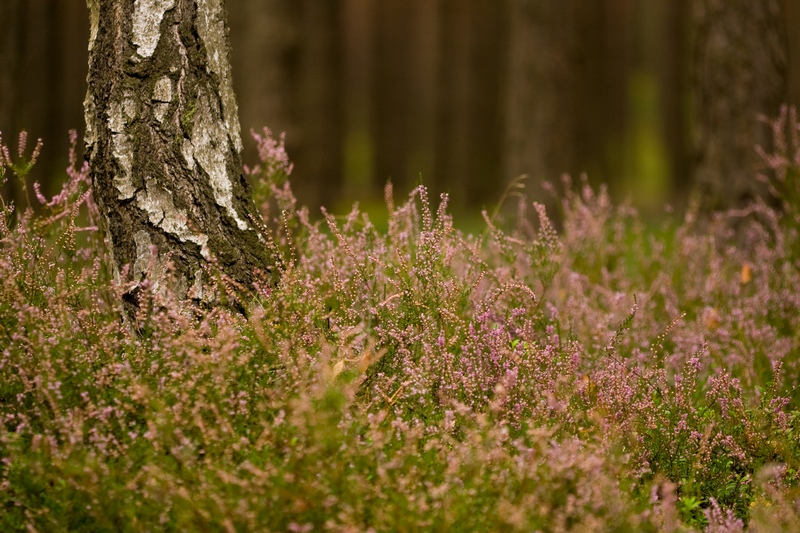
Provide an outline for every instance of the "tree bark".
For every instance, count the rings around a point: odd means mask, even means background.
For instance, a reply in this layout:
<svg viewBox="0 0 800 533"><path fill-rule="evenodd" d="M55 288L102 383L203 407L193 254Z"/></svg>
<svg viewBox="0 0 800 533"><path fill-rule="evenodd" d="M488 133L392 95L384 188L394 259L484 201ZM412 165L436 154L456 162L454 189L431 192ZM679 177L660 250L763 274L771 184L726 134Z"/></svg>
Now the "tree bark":
<svg viewBox="0 0 800 533"><path fill-rule="evenodd" d="M23 6L21 0L6 0L0 4L0 19L5 21L3 30L0 34L0 130L7 141L13 141L12 137L16 124L15 116L18 105L19 66L22 36L21 37L23 19L21 15Z"/></svg>
<svg viewBox="0 0 800 533"><path fill-rule="evenodd" d="M575 170L570 167L574 160L575 132L571 98L574 86L576 67L571 61L570 48L574 47L575 33L569 10L572 6L568 3L542 2L534 0L510 0L508 19L509 26L508 77L506 88L504 172L506 180L521 174L529 174L534 181L555 180L561 173Z"/></svg>
<svg viewBox="0 0 800 533"><path fill-rule="evenodd" d="M784 7L780 0L750 1L692 0L692 17L694 39L693 90L693 142L695 154L695 182L699 188L703 205L709 208L731 207L743 199L759 193L755 175L760 161L754 149L757 144L768 146L771 140L769 127L759 120L759 115L774 117L787 97L787 77L788 51Z"/></svg>
<svg viewBox="0 0 800 533"><path fill-rule="evenodd" d="M15 140L14 136L19 128L17 118L19 106L19 67L22 36L22 0L7 0L0 3L0 20L5 21L4 29L0 34L0 131L6 144L12 144ZM15 181L7 179L6 183L0 185L5 197L16 202L19 191Z"/></svg>
<svg viewBox="0 0 800 533"><path fill-rule="evenodd" d="M501 176L503 141L501 136L505 66L501 58L506 49L505 2L494 0L446 0L440 3L440 38L439 49L437 139L435 168L437 184L451 193L451 207L461 209L469 205L486 205L496 200L496 184Z"/></svg>
<svg viewBox="0 0 800 533"><path fill-rule="evenodd" d="M260 271L270 271L270 255L263 236L251 218L257 212L242 172L240 128L236 100L232 87L227 26L222 0L88 0L90 23L88 91L85 103L87 157L90 163L95 198L104 216L114 275L134 285L126 299L137 305L137 289L147 279L157 292L172 292L180 298L219 303L219 294L207 268L213 263L242 290L250 290Z"/></svg>
<svg viewBox="0 0 800 533"><path fill-rule="evenodd" d="M302 3L302 30L304 35L300 68L300 105L298 118L301 126L301 146L297 153L295 168L306 187L297 191L298 200L310 206L330 205L336 200L343 181L343 135L342 76L341 59L342 45L340 29L341 3L328 0L306 0Z"/></svg>
<svg viewBox="0 0 800 533"><path fill-rule="evenodd" d="M375 149L375 179L374 187L377 191L390 179L398 191L406 192L416 181L416 173L407 169L407 157L409 150L411 126L409 116L413 104L409 95L409 87L413 74L412 69L411 22L413 18L413 0L387 0L375 3L374 36L373 92L372 100L375 104L371 126Z"/></svg>
<svg viewBox="0 0 800 533"><path fill-rule="evenodd" d="M228 3L229 24L231 29L232 63L234 71L246 75L239 75L233 81L245 133L253 130L260 132L265 125L276 134L286 133L285 146L294 163L293 180L306 183L305 176L298 168L300 162L298 156L303 147L302 125L300 121L301 67L303 51L302 0L242 0ZM257 149L254 144L245 143L244 154L245 161L256 160Z"/></svg>

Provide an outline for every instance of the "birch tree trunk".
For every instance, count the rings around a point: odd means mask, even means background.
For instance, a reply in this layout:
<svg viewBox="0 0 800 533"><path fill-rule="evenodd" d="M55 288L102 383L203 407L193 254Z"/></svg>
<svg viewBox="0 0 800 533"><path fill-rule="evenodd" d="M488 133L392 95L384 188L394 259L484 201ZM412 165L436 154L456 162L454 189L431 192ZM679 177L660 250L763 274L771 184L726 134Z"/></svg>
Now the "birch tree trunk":
<svg viewBox="0 0 800 533"><path fill-rule="evenodd" d="M223 0L88 0L90 23L88 91L85 103L87 156L90 162L95 198L103 214L115 275L135 283L125 300L137 305L137 288L146 279L159 291L172 291L180 298L215 303L219 300L207 267L212 263L241 288L249 291L260 272L270 271L270 256L263 237L250 217L257 212L242 172L240 127L229 62L229 45Z"/></svg>

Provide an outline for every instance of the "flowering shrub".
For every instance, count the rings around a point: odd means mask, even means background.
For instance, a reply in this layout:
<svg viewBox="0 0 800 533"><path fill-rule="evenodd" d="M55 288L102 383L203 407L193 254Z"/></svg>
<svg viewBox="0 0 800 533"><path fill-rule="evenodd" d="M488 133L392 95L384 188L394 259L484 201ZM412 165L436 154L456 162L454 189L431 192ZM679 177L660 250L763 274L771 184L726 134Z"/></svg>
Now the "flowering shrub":
<svg viewBox="0 0 800 533"><path fill-rule="evenodd" d="M646 228L629 206L615 206L604 191L565 183L562 231L557 233L542 205L521 201L515 217L488 216L483 235L467 235L455 229L443 195L434 206L421 185L399 204L387 186L388 231L380 232L356 205L345 218L325 213L319 221L297 203L285 178L292 170L282 146L268 131L257 139L263 163L248 174L263 180L257 191L281 273L277 286L256 286L245 317L223 308L185 313L185 304L158 293L144 294L135 332L120 319L119 287L109 276L85 167L78 168L74 152L63 192L49 201L38 193L39 212L2 204L0 229L0 530L358 531L366 530L559 531L767 531L800 529L800 392L796 389L800 367L800 260L796 220L762 202L703 221L692 212L655 230ZM772 171L798 172L795 160L773 158ZM17 173L5 150L0 169Z"/></svg>

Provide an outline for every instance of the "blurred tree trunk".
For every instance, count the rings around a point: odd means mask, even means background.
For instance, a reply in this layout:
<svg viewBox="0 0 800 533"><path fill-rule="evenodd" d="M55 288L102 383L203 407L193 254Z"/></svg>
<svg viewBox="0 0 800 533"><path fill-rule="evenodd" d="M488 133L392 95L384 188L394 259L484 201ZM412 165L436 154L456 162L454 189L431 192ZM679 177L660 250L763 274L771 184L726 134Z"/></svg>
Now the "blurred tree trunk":
<svg viewBox="0 0 800 533"><path fill-rule="evenodd" d="M300 111L302 103L300 96L300 68L303 34L301 24L302 2L297 0L247 0L230 2L228 7L232 50L231 61L234 74L234 88L238 99L241 119L246 138L243 153L246 162L257 162L257 148L250 138L250 130L260 132L265 126L271 129L276 138L281 132L286 132L286 149L295 164L304 142L301 132ZM302 179L302 171L295 169L292 177Z"/></svg>
<svg viewBox="0 0 800 533"><path fill-rule="evenodd" d="M15 115L18 108L18 92L20 69L19 65L22 45L23 34L22 0L4 0L0 5L0 20L4 21L3 30L0 34L0 131L8 142L17 128Z"/></svg>
<svg viewBox="0 0 800 533"><path fill-rule="evenodd" d="M88 67L88 52L86 44L89 32L88 19L84 3L75 1L64 2L57 0L53 0L55 5L49 12L52 37L52 48L48 53L48 60L45 66L52 74L53 80L48 99L50 105L44 118L47 129L43 136L49 147L45 153L48 161L47 174L43 183L45 191L54 194L60 190L66 166L69 147L69 130L76 130L83 133L84 114L83 101L86 91L86 83Z"/></svg>
<svg viewBox="0 0 800 533"><path fill-rule="evenodd" d="M264 126L270 127L276 135L283 131L290 132L286 143L291 147L296 140L298 107L299 73L299 62L301 46L301 30L300 26L301 4L295 0L249 0L230 3L229 10L231 31L232 57L231 61L235 75L234 86L240 105L243 126L248 132L251 128L259 131Z"/></svg>
<svg viewBox="0 0 800 533"><path fill-rule="evenodd" d="M0 130L5 144L13 146L15 140L14 135L20 130L18 115L19 106L20 66L21 52L23 37L23 0L4 0L0 5L0 20L4 20L4 27L0 35ZM6 197L16 202L18 189L9 175L7 183L3 188Z"/></svg>
<svg viewBox="0 0 800 533"><path fill-rule="evenodd" d="M276 135L286 131L286 148L294 164L292 179L297 197L302 204L314 207L334 202L342 183L343 132L340 13L342 3L326 0L249 0L231 3L231 37L233 48L233 66L237 76L234 84L241 104L242 119L247 130L268 126ZM244 153L248 159L255 159L255 150L247 148Z"/></svg>
<svg viewBox="0 0 800 533"><path fill-rule="evenodd" d="M596 184L607 183L612 191L619 190L625 171L625 149L630 137L632 119L630 106L631 94L630 90L634 50L637 45L633 31L635 22L635 0L606 0L599 2L573 2L572 17L576 26L571 51L568 56L576 71L570 109L566 114L575 129L575 158L567 168L572 174L587 172L590 180Z"/></svg>
<svg viewBox="0 0 800 533"><path fill-rule="evenodd" d="M705 208L721 208L733 206L742 200L757 194L760 188L754 176L760 161L754 149L755 144L769 145L771 140L768 126L759 121L759 115L776 116L781 103L787 98L787 80L788 48L785 22L786 14L781 0L692 0L692 15L694 47L693 76L693 143L695 155L695 180Z"/></svg>
<svg viewBox="0 0 800 533"><path fill-rule="evenodd" d="M503 59L506 47L505 3L495 0L441 0L440 31L436 167L436 178L440 188L450 192L455 208L467 205L490 205L499 197L497 183L502 173L502 108L505 67Z"/></svg>
<svg viewBox="0 0 800 533"><path fill-rule="evenodd" d="M632 36L628 25L634 14L630 0L618 0L586 3L573 0L561 2L541 2L533 0L508 0L509 41L505 112L504 172L507 180L524 173L529 175L532 183L537 185L544 181L557 182L560 175L566 173L574 175L586 172L594 182L612 184L623 175L624 162L621 153L629 125L628 88L631 71Z"/></svg>
<svg viewBox="0 0 800 533"><path fill-rule="evenodd" d="M663 21L662 33L664 37L660 47L658 64L660 83L661 119L663 123L664 140L669 158L672 193L672 199L681 202L686 201L686 191L690 188L691 172L690 156L691 148L688 119L689 103L687 97L691 87L691 53L688 34L690 21L689 0L663 0L662 5L666 12ZM648 8L645 1L643 9Z"/></svg>
<svg viewBox="0 0 800 533"><path fill-rule="evenodd" d="M94 186L94 195L104 217L114 271L138 284L126 296L127 303L137 305L137 286L146 279L158 292L168 288L179 296L216 304L220 299L205 267L216 264L242 291L250 290L259 270L268 270L271 262L263 239L250 217L256 211L242 173L240 129L236 101L231 82L228 36L222 0L157 0L146 3L130 0L90 0L90 61L86 102L86 145Z"/></svg>
<svg viewBox="0 0 800 533"><path fill-rule="evenodd" d="M502 105L506 64L503 59L507 46L507 31L505 25L506 3L496 0L473 0L469 25L471 38L469 43L470 89L468 109L464 110L468 117L468 144L470 148L466 155L469 162L469 173L465 176L468 187L467 201L469 205L482 206L494 205L499 198L497 183L508 181L502 178L502 134L503 112Z"/></svg>
<svg viewBox="0 0 800 533"><path fill-rule="evenodd" d="M8 51L0 50L4 69L8 69L8 76L3 84L1 105L2 109L2 130L6 144L16 148L17 134L25 130L31 139L44 138L49 142L48 135L51 131L48 121L49 103L55 86L53 74L49 68L47 52L50 48L52 35L48 30L49 10L54 7L51 0L34 0L26 1L11 0L0 7L3 17L3 46L9 45ZM52 159L49 150L45 150L29 179L39 180L46 175ZM21 187L14 177L9 177L8 184L9 197L19 205L27 205Z"/></svg>
<svg viewBox="0 0 800 533"><path fill-rule="evenodd" d="M43 138L45 147L29 179L40 182L45 193L53 193L53 178L61 178L65 167L68 144L68 130L80 127L83 119L81 102L85 87L87 60L86 42L88 31L85 8L80 2L64 2L57 0L1 0L0 5L0 22L3 31L0 35L0 130L7 142L16 143L16 134L25 129L31 139ZM7 195L18 202L23 200L16 183L11 179L6 189Z"/></svg>
<svg viewBox="0 0 800 533"><path fill-rule="evenodd" d="M509 25L508 77L506 97L505 126L504 173L507 180L525 173L535 181L554 180L563 172L569 172L574 164L576 144L575 118L572 105L578 71L573 61L576 29L569 2L542 2L535 0L510 0L508 17Z"/></svg>
<svg viewBox="0 0 800 533"><path fill-rule="evenodd" d="M787 68L789 73L788 80L789 85L787 102L792 105L796 106L800 106L800 34L797 30L800 26L800 3L793 0L783 0L783 7L786 13L785 22L785 29L787 36L789 50L788 57L789 62Z"/></svg>
<svg viewBox="0 0 800 533"><path fill-rule="evenodd" d="M373 104L374 42L377 36L373 30L376 6L373 0L342 0L343 66L342 104L344 108L344 150L343 172L345 183L345 190L343 195L352 200L364 200L377 192L385 183L386 177L377 176L381 180L376 179L374 169L374 155L375 145L372 133L372 117L375 110Z"/></svg>
<svg viewBox="0 0 800 533"><path fill-rule="evenodd" d="M440 55L442 59L439 67L436 166L436 181L440 188L450 193L454 207L463 207L466 202L466 189L469 182L470 166L467 157L469 149L467 130L469 126L466 111L469 107L470 87L473 83L469 75L469 35L471 0L442 0L442 11L440 21Z"/></svg>
<svg viewBox="0 0 800 533"><path fill-rule="evenodd" d="M342 37L340 29L341 2L328 0L302 0L302 20L303 42L300 78L301 82L300 97L301 103L299 119L301 130L302 147L297 150L294 160L297 175L294 180L298 197L304 203L312 205L330 205L336 200L342 187L344 120L342 97Z"/></svg>
<svg viewBox="0 0 800 533"><path fill-rule="evenodd" d="M375 188L379 190L390 180L398 191L406 191L417 180L415 175L424 169L409 168L409 159L418 125L414 124L412 113L419 103L412 91L414 79L423 74L415 71L414 58L414 40L420 34L414 23L414 10L420 2L413 0L383 0L375 4L374 33L375 53L373 57L373 111L371 128L375 144Z"/></svg>

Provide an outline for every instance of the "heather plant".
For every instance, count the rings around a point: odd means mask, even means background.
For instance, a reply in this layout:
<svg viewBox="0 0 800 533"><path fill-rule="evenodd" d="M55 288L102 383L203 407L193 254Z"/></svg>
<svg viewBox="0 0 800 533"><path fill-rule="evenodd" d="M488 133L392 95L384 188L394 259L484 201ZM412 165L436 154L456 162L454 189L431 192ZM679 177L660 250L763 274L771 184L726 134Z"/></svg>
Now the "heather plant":
<svg viewBox="0 0 800 533"><path fill-rule="evenodd" d="M86 166L78 167L74 146L63 192L48 200L36 191L38 210L3 204L0 237L0 530L356 531L411 530L472 531L774 531L800 528L800 427L798 377L797 226L785 205L779 211L765 201L703 221L694 210L654 230L643 223L630 205L615 205L605 190L565 180L561 206L564 229L557 231L543 206L520 197L516 213L484 212L486 230L474 236L455 229L444 194L433 203L422 185L400 202L386 186L387 229L381 232L356 204L347 215L315 217L293 198L283 139L254 133L262 162L249 170L272 251L280 272L277 283L257 283L240 309L196 307L142 281L135 329L124 319L120 302L126 281L109 277ZM16 173L5 149L0 168Z"/></svg>
<svg viewBox="0 0 800 533"><path fill-rule="evenodd" d="M767 167L768 173L758 174L758 179L766 183L772 196L780 202L788 218L790 224L797 225L800 214L800 197L798 191L800 175L800 125L797 120L797 108L783 105L778 116L774 121L765 117L763 120L771 124L774 143L772 153L759 146L757 150Z"/></svg>
<svg viewBox="0 0 800 533"><path fill-rule="evenodd" d="M27 177L37 160L42 147L42 139L38 140L36 145L30 155L26 155L27 143L28 138L27 133L23 131L18 137L17 154L16 160L11 158L9 147L2 142L2 137L0 134L0 180L4 185L7 178L5 174L8 169L14 174L23 193L28 207L32 206L31 199L28 187Z"/></svg>

